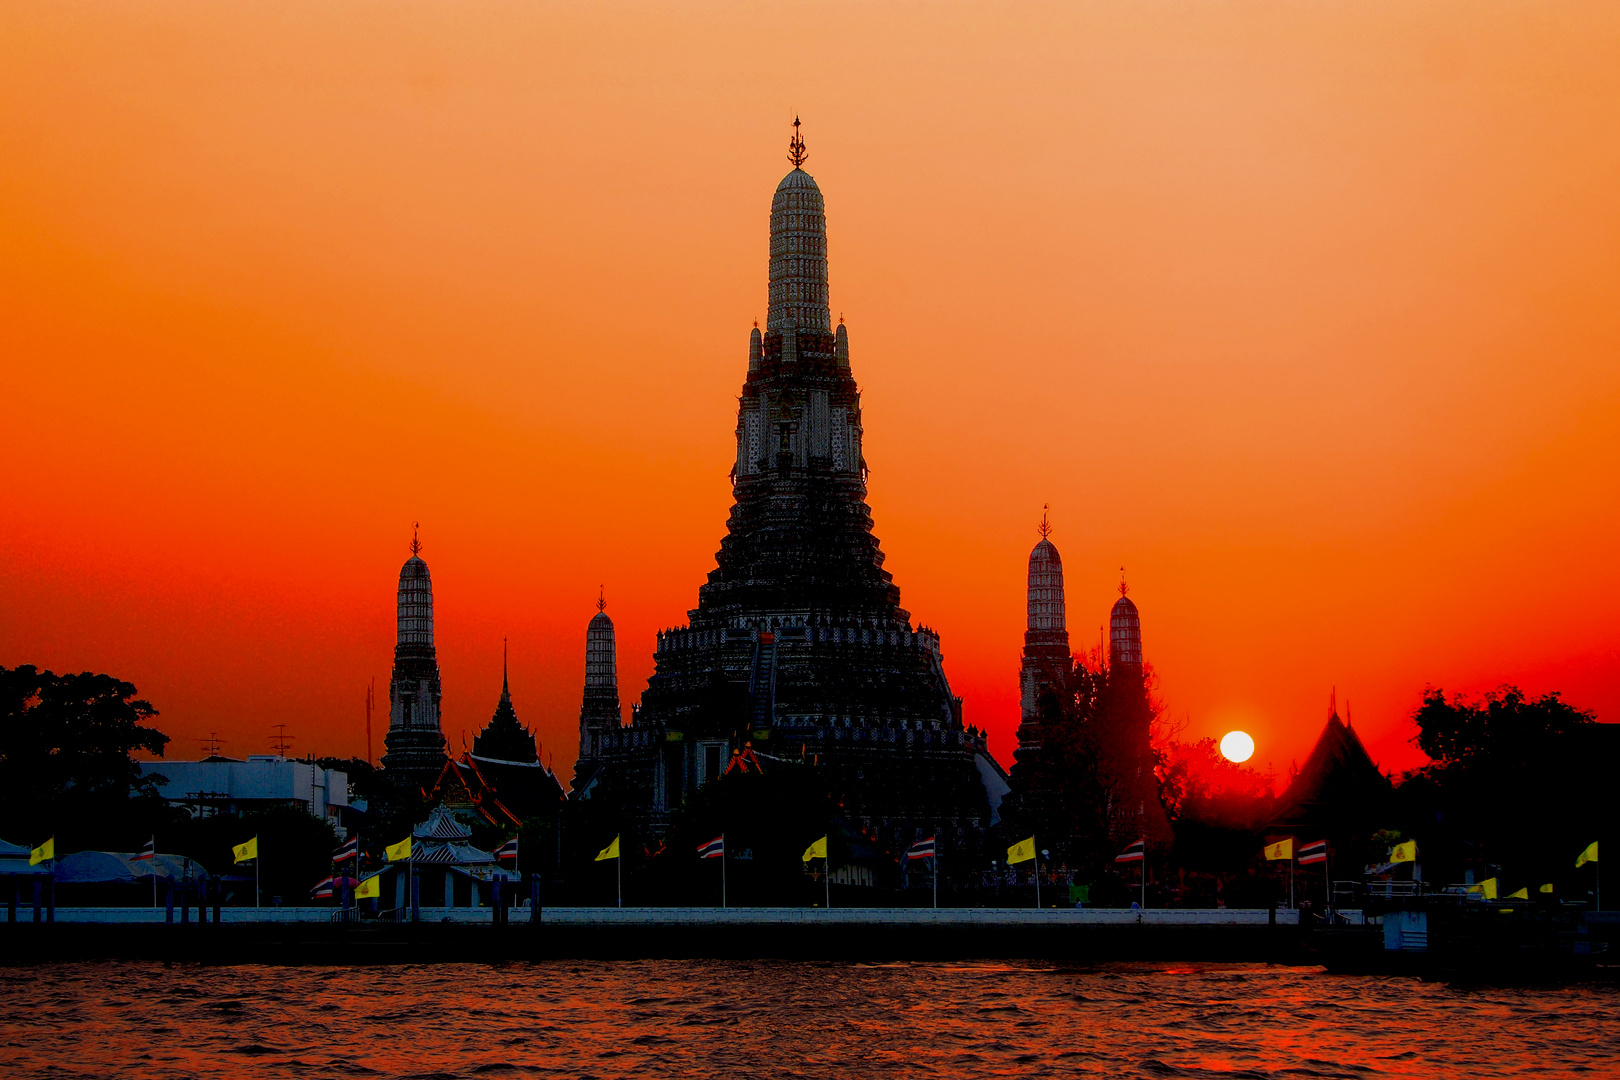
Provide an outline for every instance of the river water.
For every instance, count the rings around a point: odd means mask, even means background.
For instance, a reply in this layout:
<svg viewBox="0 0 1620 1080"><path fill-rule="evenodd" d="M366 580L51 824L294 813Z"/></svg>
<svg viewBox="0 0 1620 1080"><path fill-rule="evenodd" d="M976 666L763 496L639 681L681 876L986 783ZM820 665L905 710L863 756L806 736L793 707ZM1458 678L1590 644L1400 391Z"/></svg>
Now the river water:
<svg viewBox="0 0 1620 1080"><path fill-rule="evenodd" d="M1319 969L1235 965L839 964L649 961L353 968L217 967L122 963L0 968L0 1075L7 1077L579 1077L979 1077L983 1076L1230 1077L1375 1077L1620 1076L1620 988L1605 984L1546 988L1454 987L1402 978L1331 975Z"/></svg>

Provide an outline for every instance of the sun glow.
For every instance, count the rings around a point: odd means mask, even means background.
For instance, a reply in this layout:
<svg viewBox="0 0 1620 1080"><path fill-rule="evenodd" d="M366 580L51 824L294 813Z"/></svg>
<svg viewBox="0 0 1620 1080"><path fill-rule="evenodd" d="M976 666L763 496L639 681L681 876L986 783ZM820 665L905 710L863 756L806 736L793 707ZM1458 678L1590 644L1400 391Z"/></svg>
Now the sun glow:
<svg viewBox="0 0 1620 1080"><path fill-rule="evenodd" d="M1253 755L1255 747L1253 738L1245 732L1236 729L1224 735L1220 742L1220 750L1223 756L1234 763L1240 763L1246 761Z"/></svg>

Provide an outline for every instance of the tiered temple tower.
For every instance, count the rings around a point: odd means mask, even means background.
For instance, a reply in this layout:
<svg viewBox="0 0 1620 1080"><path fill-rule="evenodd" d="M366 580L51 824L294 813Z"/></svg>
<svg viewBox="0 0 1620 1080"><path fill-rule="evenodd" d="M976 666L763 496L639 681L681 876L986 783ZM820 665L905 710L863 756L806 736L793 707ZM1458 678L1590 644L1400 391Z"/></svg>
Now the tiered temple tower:
<svg viewBox="0 0 1620 1080"><path fill-rule="evenodd" d="M1152 842L1168 836L1168 826L1159 797L1151 735L1153 710L1144 662L1140 615L1122 575L1120 596L1111 609L1107 700L1101 737L1103 772L1110 785L1109 826L1115 842L1124 843L1146 836Z"/></svg>
<svg viewBox="0 0 1620 1080"><path fill-rule="evenodd" d="M390 684L390 721L382 763L386 776L398 786L422 788L435 782L447 759L440 720L441 682L434 641L432 581L427 564L420 557L421 543L413 533L411 556L401 568L397 597L397 634L394 666Z"/></svg>
<svg viewBox="0 0 1620 1080"><path fill-rule="evenodd" d="M842 320L833 328L828 303L825 209L821 191L808 172L796 122L789 158L794 167L778 185L771 206L767 327L750 333L747 374L739 400L729 529L687 624L658 634L654 673L631 726L604 735L602 789L636 806L656 831L685 793L715 778L743 747L816 764L855 821L889 842L906 844L938 827L943 845L982 844L993 766L979 737L963 728L960 699L951 694L936 633L911 623L884 563L867 504L860 392L851 372L849 337Z"/></svg>
<svg viewBox="0 0 1620 1080"><path fill-rule="evenodd" d="M1041 744L1041 698L1046 692L1063 693L1073 670L1066 620L1063 569L1060 553L1049 538L1052 529L1046 512L1038 528L1041 538L1029 556L1027 594L1027 625L1020 676L1021 700L1021 723L1017 733L1018 745L1014 760L1021 763L1039 752Z"/></svg>
<svg viewBox="0 0 1620 1080"><path fill-rule="evenodd" d="M596 615L589 621L586 636L585 676L580 719L580 740L573 785L577 793L594 773L608 733L618 731L622 725L622 713L617 684L615 628L611 618L605 614L605 595L599 595Z"/></svg>

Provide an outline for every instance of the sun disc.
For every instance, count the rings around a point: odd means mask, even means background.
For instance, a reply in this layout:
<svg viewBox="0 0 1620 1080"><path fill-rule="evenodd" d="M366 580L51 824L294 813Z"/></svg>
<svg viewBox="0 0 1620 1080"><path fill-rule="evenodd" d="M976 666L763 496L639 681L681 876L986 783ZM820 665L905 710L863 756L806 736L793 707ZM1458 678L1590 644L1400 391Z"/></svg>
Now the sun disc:
<svg viewBox="0 0 1620 1080"><path fill-rule="evenodd" d="M1255 747L1252 737L1245 732L1238 730L1229 732L1223 736L1220 742L1220 750L1223 756L1234 763L1240 763L1246 761L1253 755Z"/></svg>

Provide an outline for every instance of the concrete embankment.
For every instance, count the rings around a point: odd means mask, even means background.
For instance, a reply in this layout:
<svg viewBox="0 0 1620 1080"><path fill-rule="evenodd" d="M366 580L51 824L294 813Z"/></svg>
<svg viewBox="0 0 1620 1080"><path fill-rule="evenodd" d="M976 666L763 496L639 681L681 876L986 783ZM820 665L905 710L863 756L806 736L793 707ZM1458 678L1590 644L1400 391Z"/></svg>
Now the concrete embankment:
<svg viewBox="0 0 1620 1080"><path fill-rule="evenodd" d="M55 924L0 925L5 957L12 962L96 959L135 959L214 963L333 963L493 962L558 958L703 958L883 960L974 959L1046 959L1076 962L1144 960L1300 962L1302 953L1297 913L1289 910L1114 910L699 908L550 908L533 924L524 909L513 909L506 925L494 925L490 909L421 909L421 922L333 922L330 908L222 909L220 922L167 924L163 909L57 908Z"/></svg>

